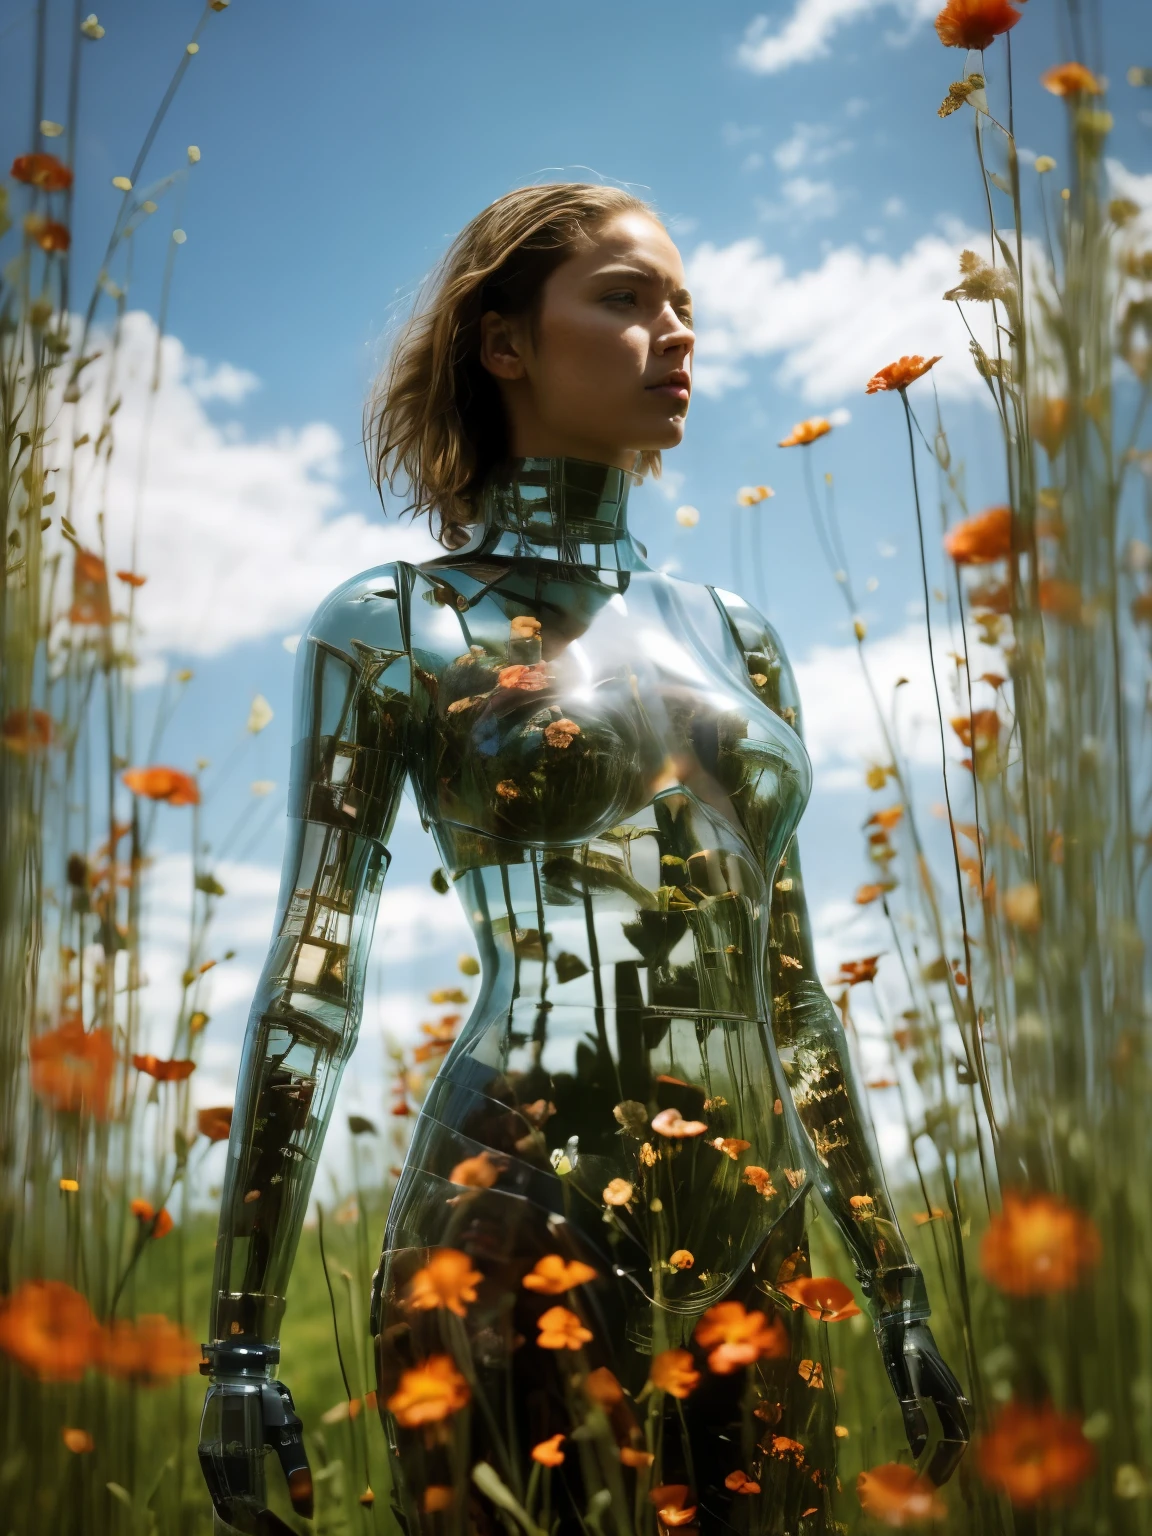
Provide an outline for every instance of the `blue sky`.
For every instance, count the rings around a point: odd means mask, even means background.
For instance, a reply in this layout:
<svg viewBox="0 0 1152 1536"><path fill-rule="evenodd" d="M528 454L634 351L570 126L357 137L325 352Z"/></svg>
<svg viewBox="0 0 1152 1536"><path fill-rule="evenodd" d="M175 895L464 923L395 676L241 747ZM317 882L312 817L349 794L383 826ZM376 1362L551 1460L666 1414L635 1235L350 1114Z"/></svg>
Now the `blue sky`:
<svg viewBox="0 0 1152 1536"><path fill-rule="evenodd" d="M607 178L650 196L682 246L699 303L701 381L684 446L668 459L668 480L634 494L635 525L655 564L766 598L806 690L818 784L802 831L810 888L834 958L864 946L867 920L845 904L866 871L857 830L867 807L859 772L870 742L841 596L821 560L804 501L798 454L774 447L794 421L818 411L849 413L817 452L817 470L833 472L848 550L862 603L881 673L894 676L923 662L922 613L903 422L896 400L862 394L868 374L904 351L944 352L936 374L955 453L965 458L973 507L1001 499L1000 465L956 318L940 298L963 244L987 237L968 109L943 122L935 111L964 58L939 44L922 0L780 0L772 5L586 0L584 5L333 0L321 7L239 0L210 19L140 184L186 166L189 143L202 157L138 237L129 307L154 312L173 220L188 234L179 249L144 510L144 677L187 665L196 672L167 740L165 759L184 766L244 748L208 807L210 837L243 818L245 853L220 919L242 950L231 979L217 984L219 1031L204 1073L204 1099L226 1082L274 894L290 733L291 637L329 586L370 562L419 552L419 536L381 515L358 448L361 404L387 332L451 237L478 208L512 186L553 176ZM87 294L119 201L110 178L125 173L201 10L188 1L113 0L98 10L106 37L85 47L75 227L77 293ZM401 994L393 1016L409 1025L429 974L451 972L460 932L426 894L432 852L410 816L403 822L377 956ZM1103 54L1085 60L1110 76L1116 127L1109 152L1152 193L1152 93L1125 84L1127 66L1152 62L1152 11L1143 0L1108 0ZM1065 158L1064 107L1037 86L1040 70L1073 55L1053 0L1031 0L1013 34L1018 141L1025 150ZM27 147L32 7L8 0L1 10L0 134L11 155ZM733 569L731 531L737 487L768 482L777 493L763 508L764 570ZM125 466L139 445L149 324L131 330L120 432ZM163 812L164 879L177 883L184 823ZM246 741L243 724L256 691L272 703L273 724ZM1002 43L987 56L992 102L1004 107ZM110 513L125 540L131 489L127 468ZM68 7L58 3L50 42L62 58ZM684 502L701 510L696 528L680 529L673 513ZM62 121L63 93L53 86L44 112ZM266 800L251 799L251 780L278 782ZM412 913L437 934L420 950ZM1038 180L1025 165L1025 184L1034 209ZM165 890L174 934L180 899Z"/></svg>

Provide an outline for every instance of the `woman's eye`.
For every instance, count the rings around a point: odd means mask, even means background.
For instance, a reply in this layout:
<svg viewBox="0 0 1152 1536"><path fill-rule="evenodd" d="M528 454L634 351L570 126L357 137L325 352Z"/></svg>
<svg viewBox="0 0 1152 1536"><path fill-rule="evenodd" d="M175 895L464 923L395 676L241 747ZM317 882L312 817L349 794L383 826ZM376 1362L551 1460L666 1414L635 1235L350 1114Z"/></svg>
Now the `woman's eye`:
<svg viewBox="0 0 1152 1536"><path fill-rule="evenodd" d="M635 303L635 294L630 291L620 291L611 293L605 296L605 300L608 302Z"/></svg>

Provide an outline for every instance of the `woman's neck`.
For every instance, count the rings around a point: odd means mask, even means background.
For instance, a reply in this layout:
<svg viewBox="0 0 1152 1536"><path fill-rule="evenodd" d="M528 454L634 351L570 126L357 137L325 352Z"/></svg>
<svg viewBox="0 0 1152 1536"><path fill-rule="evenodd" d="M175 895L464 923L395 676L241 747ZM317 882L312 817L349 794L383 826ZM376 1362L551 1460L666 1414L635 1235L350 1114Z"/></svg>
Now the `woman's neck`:
<svg viewBox="0 0 1152 1536"><path fill-rule="evenodd" d="M616 467L570 457L516 459L491 474L480 499L480 519L468 544L455 556L480 554L539 559L600 569L645 570L644 549L634 540L627 526L627 502L632 475Z"/></svg>

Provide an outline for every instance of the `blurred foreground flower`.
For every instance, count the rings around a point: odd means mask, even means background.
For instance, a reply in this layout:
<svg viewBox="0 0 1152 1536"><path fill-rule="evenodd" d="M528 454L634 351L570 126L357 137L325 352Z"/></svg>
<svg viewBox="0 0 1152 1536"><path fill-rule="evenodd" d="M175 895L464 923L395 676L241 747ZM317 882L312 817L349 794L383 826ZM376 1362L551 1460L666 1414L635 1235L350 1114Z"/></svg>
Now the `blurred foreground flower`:
<svg viewBox="0 0 1152 1536"><path fill-rule="evenodd" d="M0 741L7 750L23 755L45 750L53 743L53 723L46 711L35 709L22 709L10 712L0 726Z"/></svg>
<svg viewBox="0 0 1152 1536"><path fill-rule="evenodd" d="M88 1431L73 1427L64 1427L61 1432L61 1439L66 1448L73 1454L86 1454L94 1450L95 1443L93 1437Z"/></svg>
<svg viewBox="0 0 1152 1536"><path fill-rule="evenodd" d="M681 1400L687 1398L699 1383L701 1376L689 1351L682 1349L672 1349L661 1352L654 1357L650 1369L650 1381L655 1388Z"/></svg>
<svg viewBox="0 0 1152 1536"><path fill-rule="evenodd" d="M576 1350L593 1338L592 1332L583 1326L579 1317L569 1309L561 1306L555 1306L546 1310L537 1321L539 1333L537 1343L541 1348L557 1350L565 1349Z"/></svg>
<svg viewBox="0 0 1152 1536"><path fill-rule="evenodd" d="M27 1373L46 1381L80 1381L91 1361L96 1324L86 1298L61 1281L26 1281L10 1296L0 1302L0 1347Z"/></svg>
<svg viewBox="0 0 1152 1536"><path fill-rule="evenodd" d="M471 1259L461 1251L450 1247L441 1249L431 1255L428 1263L413 1276L409 1286L408 1303L415 1309L424 1311L445 1308L458 1317L465 1317L468 1304L477 1301L476 1287L484 1278L483 1274L472 1266Z"/></svg>
<svg viewBox="0 0 1152 1536"><path fill-rule="evenodd" d="M676 1527L688 1524L696 1516L697 1505L688 1505L689 1491L687 1485L663 1485L649 1491L649 1499L656 1508L660 1522L665 1526Z"/></svg>
<svg viewBox="0 0 1152 1536"><path fill-rule="evenodd" d="M702 1348L709 1349L708 1366L713 1373L723 1375L752 1364L761 1358L775 1359L786 1358L790 1349L789 1337L779 1318L768 1319L762 1311L748 1311L738 1300L718 1303L704 1313L696 1327L694 1337Z"/></svg>
<svg viewBox="0 0 1152 1536"><path fill-rule="evenodd" d="M532 1459L541 1465L551 1468L563 1465L565 1458L564 1453L561 1449L561 1443L566 1437L563 1433L557 1433L532 1447L531 1454Z"/></svg>
<svg viewBox="0 0 1152 1536"><path fill-rule="evenodd" d="M1008 1295L1033 1296L1069 1289L1100 1261L1101 1239L1094 1222L1086 1214L1057 1197L1044 1194L1026 1195L1006 1192L1001 1213L993 1216L980 1248L980 1264L985 1277Z"/></svg>
<svg viewBox="0 0 1152 1536"><path fill-rule="evenodd" d="M224 1141L229 1138L233 1113L233 1106L219 1106L202 1109L197 1113L197 1125L199 1132L212 1142Z"/></svg>
<svg viewBox="0 0 1152 1536"><path fill-rule="evenodd" d="M200 1350L190 1333L179 1324L160 1314L145 1314L134 1320L116 1320L97 1332L94 1342L94 1363L107 1375L145 1386L161 1386L182 1376L195 1374L199 1371Z"/></svg>
<svg viewBox="0 0 1152 1536"><path fill-rule="evenodd" d="M152 1054L135 1054L132 1058L132 1065L140 1072L162 1082L182 1081L190 1077L196 1066L195 1061L188 1059L177 1059L163 1060Z"/></svg>
<svg viewBox="0 0 1152 1536"><path fill-rule="evenodd" d="M66 1112L86 1111L99 1119L107 1118L109 1097L116 1061L116 1054L111 1033L102 1027L87 1032L79 1014L68 1016L54 1029L36 1037L29 1044L32 1090L55 1110Z"/></svg>
<svg viewBox="0 0 1152 1536"><path fill-rule="evenodd" d="M1041 83L1046 90L1059 97L1066 97L1082 94L1102 94L1104 87L1094 74L1079 62L1068 62L1050 69L1041 75Z"/></svg>
<svg viewBox="0 0 1152 1536"><path fill-rule="evenodd" d="M16 157L12 164L10 174L17 181L48 192L66 190L73 185L74 173L54 155L47 153L31 153Z"/></svg>
<svg viewBox="0 0 1152 1536"><path fill-rule="evenodd" d="M200 803L199 787L194 777L174 768L157 765L150 767L127 770L122 776L122 781L133 794L156 801L162 801L173 806L196 805Z"/></svg>
<svg viewBox="0 0 1152 1536"><path fill-rule="evenodd" d="M896 1463L889 1463L861 1472L856 1481L857 1496L864 1511L882 1523L895 1528L903 1528L944 1518L947 1511L932 1482L926 1477L918 1475L913 1467Z"/></svg>
<svg viewBox="0 0 1152 1536"><path fill-rule="evenodd" d="M984 50L999 36L1008 31L1021 19L1021 13L1005 0L949 0L936 18L935 27L941 42L947 47L959 47L972 50Z"/></svg>
<svg viewBox="0 0 1152 1536"><path fill-rule="evenodd" d="M521 1283L524 1288L546 1295L558 1295L597 1278L597 1270L579 1260L565 1260L560 1254L549 1254L540 1259L531 1271L524 1276Z"/></svg>
<svg viewBox="0 0 1152 1536"><path fill-rule="evenodd" d="M944 549L957 565L983 565L1007 557L1011 552L1012 513L1010 506L997 506L961 521L944 538Z"/></svg>
<svg viewBox="0 0 1152 1536"><path fill-rule="evenodd" d="M432 1355L415 1368L402 1372L397 1391L387 1400L387 1408L402 1427L411 1428L440 1421L468 1405L471 1395L467 1382L449 1355Z"/></svg>
<svg viewBox="0 0 1152 1536"><path fill-rule="evenodd" d="M1066 1501L1095 1467L1095 1451L1084 1435L1079 1417L1061 1413L1049 1404L1038 1408L1011 1402L1001 1410L990 1431L977 1443L977 1468L983 1480L1004 1492L1018 1509Z"/></svg>
<svg viewBox="0 0 1152 1536"><path fill-rule="evenodd" d="M37 214L31 214L24 219L24 230L28 237L46 253L58 253L65 252L70 248L71 240L70 232L66 225L46 218Z"/></svg>
<svg viewBox="0 0 1152 1536"><path fill-rule="evenodd" d="M774 491L766 485L759 485L755 486L744 486L738 490L736 499L739 506L749 506L758 504L774 496Z"/></svg>
<svg viewBox="0 0 1152 1536"><path fill-rule="evenodd" d="M813 1317L820 1321L831 1322L844 1320L859 1315L860 1311L848 1286L834 1277L804 1277L783 1284L778 1288L793 1301L794 1308L802 1307Z"/></svg>
<svg viewBox="0 0 1152 1536"><path fill-rule="evenodd" d="M786 447L807 445L832 431L831 423L827 419L820 417L814 417L796 424L786 438L780 441L778 446Z"/></svg>
<svg viewBox="0 0 1152 1536"><path fill-rule="evenodd" d="M162 1238L172 1230L174 1225L172 1216L166 1208L161 1208L158 1213L152 1203L141 1197L130 1201L130 1210L140 1223L142 1228L149 1228L147 1235L154 1240Z"/></svg>

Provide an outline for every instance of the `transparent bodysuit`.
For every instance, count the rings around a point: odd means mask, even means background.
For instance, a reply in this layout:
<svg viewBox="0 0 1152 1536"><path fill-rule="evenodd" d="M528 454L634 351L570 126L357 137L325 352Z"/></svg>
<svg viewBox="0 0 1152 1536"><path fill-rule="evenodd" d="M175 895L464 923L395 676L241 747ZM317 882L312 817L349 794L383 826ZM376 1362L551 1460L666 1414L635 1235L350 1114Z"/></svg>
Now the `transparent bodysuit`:
<svg viewBox="0 0 1152 1536"><path fill-rule="evenodd" d="M302 1501L307 1473L290 1398L271 1375L289 1273L341 1069L354 1045L375 908L388 860L386 844L406 777L471 921L483 969L478 999L424 1102L392 1205L372 1305L381 1410L396 1453L393 1516L400 1530L458 1533L522 1528L525 1508L544 1531L657 1532L656 1486L687 1489L700 1530L766 1532L822 1529L834 1470L833 1393L809 1391L796 1365L822 1348L812 1326L778 1286L808 1274L804 1197L816 1184L844 1236L879 1331L914 1329L929 1307L894 1214L853 1080L840 1020L817 978L794 837L811 785L792 673L772 627L737 597L651 571L626 527L627 475L575 460L521 460L490 482L472 541L425 567L385 566L349 581L322 605L300 650L289 842L276 931L249 1027L229 1153L208 1351L214 1366L200 1452L220 1510L242 1528L262 1529L261 1445L273 1444ZM707 1309L732 1300L776 1316L774 1342L748 1368L706 1371L686 1396L646 1385L654 1360L688 1348ZM452 1302L430 1303L420 1275L447 1248L470 1276ZM549 1469L529 1452L554 1434L567 1437L563 1464ZM760 1492L733 1491L732 1470L753 1467Z"/></svg>

